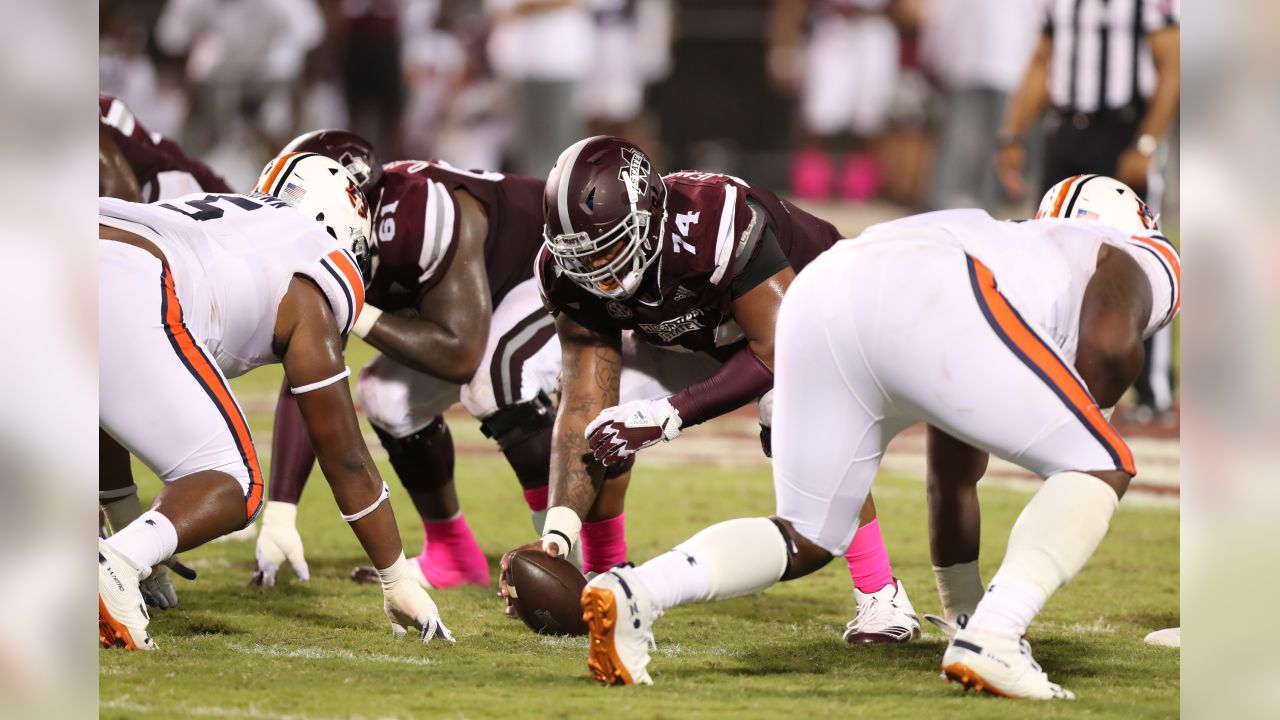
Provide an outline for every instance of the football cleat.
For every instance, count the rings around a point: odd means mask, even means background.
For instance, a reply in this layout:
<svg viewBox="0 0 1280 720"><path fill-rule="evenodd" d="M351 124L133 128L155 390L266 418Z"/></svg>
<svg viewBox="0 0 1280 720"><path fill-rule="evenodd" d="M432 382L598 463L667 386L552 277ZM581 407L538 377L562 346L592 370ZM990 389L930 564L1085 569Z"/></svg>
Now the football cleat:
<svg viewBox="0 0 1280 720"><path fill-rule="evenodd" d="M657 617L632 567L619 566L594 578L583 590L581 598L584 619L588 625L590 634L588 668L593 678L607 685L653 684L646 668L650 660L649 650L655 647L651 625Z"/></svg>
<svg viewBox="0 0 1280 720"><path fill-rule="evenodd" d="M99 612L100 644L104 647L121 647L131 650L152 650L158 647L147 630L149 618L139 586L137 569L126 559L108 546L106 542L99 539Z"/></svg>
<svg viewBox="0 0 1280 720"><path fill-rule="evenodd" d="M1050 681L1032 655L1030 644L1024 638L1008 637L962 628L949 643L942 661L943 676L949 682L959 682L966 688L1002 697L1018 699L1075 699L1073 693Z"/></svg>
<svg viewBox="0 0 1280 720"><path fill-rule="evenodd" d="M875 593L865 594L855 588L854 592L858 615L848 623L842 637L848 644L874 644L907 642L922 637L919 620L903 586L895 577L893 582Z"/></svg>

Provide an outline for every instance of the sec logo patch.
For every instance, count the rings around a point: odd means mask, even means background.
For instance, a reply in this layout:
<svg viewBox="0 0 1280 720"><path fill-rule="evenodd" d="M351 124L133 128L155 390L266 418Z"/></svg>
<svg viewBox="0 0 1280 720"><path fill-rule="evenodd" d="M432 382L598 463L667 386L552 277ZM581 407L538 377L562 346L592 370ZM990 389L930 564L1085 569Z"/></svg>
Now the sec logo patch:
<svg viewBox="0 0 1280 720"><path fill-rule="evenodd" d="M616 302L608 302L606 305L606 310L609 315L615 319L623 320L631 318L633 314L631 310L626 306Z"/></svg>

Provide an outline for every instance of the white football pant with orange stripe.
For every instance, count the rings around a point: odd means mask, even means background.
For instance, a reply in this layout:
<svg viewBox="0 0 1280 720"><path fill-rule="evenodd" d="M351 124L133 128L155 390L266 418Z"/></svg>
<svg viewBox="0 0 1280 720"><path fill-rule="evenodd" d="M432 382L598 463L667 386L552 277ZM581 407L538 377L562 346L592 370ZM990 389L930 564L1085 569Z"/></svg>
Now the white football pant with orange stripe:
<svg viewBox="0 0 1280 720"><path fill-rule="evenodd" d="M1042 329L1026 323L998 291L989 270L947 233L929 226L883 231L873 242L848 241L823 254L801 273L784 298L778 322L774 411L774 471L778 513L800 533L836 556L844 552L856 531L858 515L889 441L908 426L922 421L970 444L1015 463L1043 477L1070 470L1132 470L1132 455L1098 410L1075 371Z"/></svg>
<svg viewBox="0 0 1280 720"><path fill-rule="evenodd" d="M240 482L246 498L246 525L262 507L262 475L245 418L203 339L193 337L181 321L176 295L166 291L165 278L168 274L161 262L146 251L124 243L103 240L99 247L100 425L166 483L197 472L213 470L226 473Z"/></svg>

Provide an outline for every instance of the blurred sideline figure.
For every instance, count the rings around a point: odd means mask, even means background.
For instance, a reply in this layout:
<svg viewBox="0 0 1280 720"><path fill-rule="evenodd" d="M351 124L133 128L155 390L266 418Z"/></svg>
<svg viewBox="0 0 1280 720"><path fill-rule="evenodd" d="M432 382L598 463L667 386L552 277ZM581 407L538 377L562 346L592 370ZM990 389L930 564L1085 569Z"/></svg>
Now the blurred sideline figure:
<svg viewBox="0 0 1280 720"><path fill-rule="evenodd" d="M1028 182L1022 175L1024 133L1048 103L1050 107L1043 187L1063 177L1085 173L1111 174L1144 197L1158 216L1161 208L1163 162L1167 131L1178 108L1180 81L1179 46L1180 0L1052 0L1048 5L1041 37L1021 83L1011 100L1001 126L997 164L1001 182L1015 199L1028 194ZM1173 406L1172 329L1153 337L1146 352L1147 364L1136 386L1138 399L1134 420L1148 421L1167 415Z"/></svg>
<svg viewBox="0 0 1280 720"><path fill-rule="evenodd" d="M346 380L351 371L343 365L343 342L362 309L367 272L375 257L368 204L351 176L336 162L316 154L292 153L268 162L253 194L195 194L147 205L106 198L99 200L100 490L114 490L131 484L130 454L137 456L165 483L151 509L98 544L99 644L135 650L156 649L139 584L176 552L189 550L252 523L264 506L264 482L248 423L227 381L259 366L280 362L340 511L377 569L384 590L384 609L398 637L410 626L420 628L424 643L437 635L452 640L433 601L411 577L384 484L363 440Z"/></svg>
<svg viewBox="0 0 1280 720"><path fill-rule="evenodd" d="M224 153L253 140L252 132L265 132L267 147L277 147L292 134L297 120L305 55L323 40L326 26L315 0L168 0L154 30L157 43L165 53L186 57L186 77L193 86L191 111L182 142L191 152L208 158L213 147L222 144Z"/></svg>
<svg viewBox="0 0 1280 720"><path fill-rule="evenodd" d="M991 452L1045 479L1013 526L1003 561L984 593L977 575L977 532L960 538L976 560L966 565L967 598L943 597L945 612L956 619L941 664L946 679L980 691L1012 698L1072 699L1075 695L1052 681L1035 661L1024 635L1051 595L1080 571L1102 540L1135 469L1132 452L1105 417L1142 368L1142 340L1170 322L1180 307L1180 261L1172 245L1154 227L1154 217L1136 193L1109 177L1074 176L1054 187L1046 219L1018 223L997 221L981 210L940 211L880 224L822 254L791 285L778 316L774 478L778 503L775 517L731 520L709 527L665 554L634 568L621 566L590 581L581 598L591 634L587 667L594 678L608 684L648 684L653 623L678 604L738 598L814 572L848 548L885 448L904 429L920 421L929 425L930 534L968 514L976 531L977 485ZM946 508L936 507L938 494L956 495Z"/></svg>
<svg viewBox="0 0 1280 720"><path fill-rule="evenodd" d="M516 170L526 176L543 177L549 172L559 150L583 135L586 121L580 84L593 73L592 62L595 51L596 29L584 0L483 0L492 25L488 46L489 58L496 75L512 87L516 105L517 133L513 148Z"/></svg>
<svg viewBox="0 0 1280 720"><path fill-rule="evenodd" d="M588 0L598 30L592 77L601 79L584 84L583 91L592 134L627 136L646 148L656 144L654 120L645 113L644 103L647 86L663 77L669 71L672 12L671 0Z"/></svg>
<svg viewBox="0 0 1280 720"><path fill-rule="evenodd" d="M1003 199L991 160L995 152L998 128L1010 93L1017 87L1035 44L1042 0L974 0L962 3L951 0L925 0L920 40L922 60L941 87L941 119L927 205L930 209L978 207L993 211Z"/></svg>
<svg viewBox="0 0 1280 720"><path fill-rule="evenodd" d="M865 202L875 198L881 182L875 144L886 123L899 71L899 33L890 14L901 0L774 0L768 29L769 77L782 92L799 94L802 137L791 164L791 191L802 200L823 201L834 192L843 199ZM839 150L849 150L843 164L838 171L832 155Z"/></svg>

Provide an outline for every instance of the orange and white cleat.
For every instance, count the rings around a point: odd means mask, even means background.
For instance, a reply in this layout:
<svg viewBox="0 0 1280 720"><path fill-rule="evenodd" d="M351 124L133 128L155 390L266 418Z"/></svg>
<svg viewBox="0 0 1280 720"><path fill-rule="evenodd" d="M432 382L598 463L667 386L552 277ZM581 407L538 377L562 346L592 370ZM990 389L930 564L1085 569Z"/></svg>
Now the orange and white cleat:
<svg viewBox="0 0 1280 720"><path fill-rule="evenodd" d="M964 688L1011 699L1076 699L1073 693L1050 681L1032 655L1030 644L1024 639L1017 637L1006 637L961 627L948 645L942 661L943 676L949 682L960 682Z"/></svg>
<svg viewBox="0 0 1280 720"><path fill-rule="evenodd" d="M126 559L99 539L99 614L100 644L104 647L121 647L131 650L154 650L157 646L147 629L149 618L139 586L137 569Z"/></svg>
<svg viewBox="0 0 1280 720"><path fill-rule="evenodd" d="M656 616L640 582L631 567L618 567L594 577L582 591L581 602L590 635L588 668L593 678L607 685L653 684L647 669L650 658L649 651L654 645L652 626Z"/></svg>

